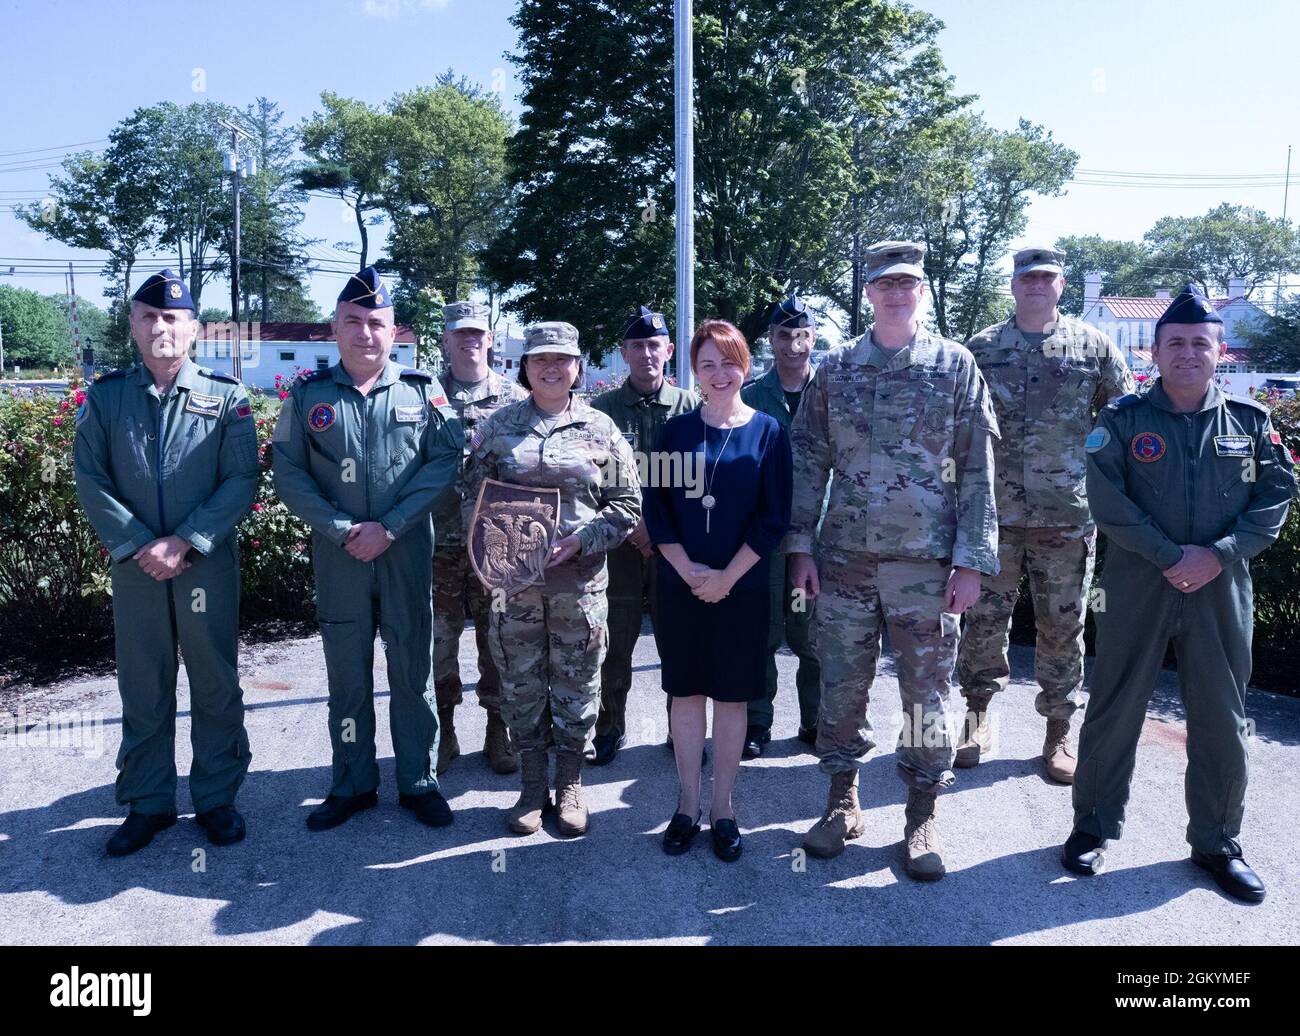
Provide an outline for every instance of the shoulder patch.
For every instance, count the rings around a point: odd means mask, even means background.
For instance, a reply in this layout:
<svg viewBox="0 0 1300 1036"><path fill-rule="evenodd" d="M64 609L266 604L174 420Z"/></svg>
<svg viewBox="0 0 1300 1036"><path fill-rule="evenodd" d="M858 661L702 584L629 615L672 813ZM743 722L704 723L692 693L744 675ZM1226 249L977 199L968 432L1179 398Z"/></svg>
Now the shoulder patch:
<svg viewBox="0 0 1300 1036"><path fill-rule="evenodd" d="M128 372L128 368L118 368L107 372L97 377L95 381L97 383L124 376Z"/></svg>
<svg viewBox="0 0 1300 1036"><path fill-rule="evenodd" d="M1097 427L1086 437L1084 447L1086 452L1091 453L1096 453L1105 447L1110 440L1110 433L1105 427Z"/></svg>
<svg viewBox="0 0 1300 1036"><path fill-rule="evenodd" d="M433 375L423 370L415 368L403 368L399 376L403 378L412 378L429 382L433 381Z"/></svg>
<svg viewBox="0 0 1300 1036"><path fill-rule="evenodd" d="M1135 393L1130 393L1112 399L1107 405L1106 409L1120 409L1135 405L1143 400L1142 395Z"/></svg>

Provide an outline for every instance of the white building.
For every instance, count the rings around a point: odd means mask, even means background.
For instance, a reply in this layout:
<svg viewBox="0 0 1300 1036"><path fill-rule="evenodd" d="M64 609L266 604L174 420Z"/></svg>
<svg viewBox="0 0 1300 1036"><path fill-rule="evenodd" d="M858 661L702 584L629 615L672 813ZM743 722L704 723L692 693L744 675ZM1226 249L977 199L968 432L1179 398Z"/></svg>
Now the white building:
<svg viewBox="0 0 1300 1036"><path fill-rule="evenodd" d="M1154 297L1101 296L1102 273L1087 273L1085 277L1083 320L1107 334L1125 356L1131 369L1140 373L1153 367L1150 352L1153 343L1156 323L1170 305L1171 295L1169 289L1159 289ZM1256 369L1250 362L1248 342L1240 335L1240 327L1265 317L1263 310L1245 298L1244 278L1234 278L1229 281L1227 296L1210 300L1223 320L1228 353L1220 365L1222 374L1242 374Z"/></svg>
<svg viewBox="0 0 1300 1036"><path fill-rule="evenodd" d="M242 380L245 385L268 391L275 389L277 374L288 380L302 372L328 368L338 361L338 347L329 323L251 323L242 324L240 333ZM196 349L195 359L199 364L224 373L233 373L231 324L210 322L204 325ZM398 324L396 340L389 358L405 367L417 366L415 335L410 327Z"/></svg>

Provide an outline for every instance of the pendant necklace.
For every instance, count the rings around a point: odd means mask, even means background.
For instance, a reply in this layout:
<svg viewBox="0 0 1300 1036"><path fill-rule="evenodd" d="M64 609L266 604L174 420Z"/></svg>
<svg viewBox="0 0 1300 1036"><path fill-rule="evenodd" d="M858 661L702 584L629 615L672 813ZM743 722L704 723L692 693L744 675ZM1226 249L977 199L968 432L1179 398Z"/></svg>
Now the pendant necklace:
<svg viewBox="0 0 1300 1036"><path fill-rule="evenodd" d="M734 427L728 429L726 437L714 463L712 473L706 476L705 487L705 493L701 500L702 507L706 510L706 533L711 532L710 525L711 511L716 505L716 499L710 492L712 483L716 475L717 467L728 444ZM705 435L703 447L704 454L707 459L707 445L709 425L701 419L705 426Z"/></svg>

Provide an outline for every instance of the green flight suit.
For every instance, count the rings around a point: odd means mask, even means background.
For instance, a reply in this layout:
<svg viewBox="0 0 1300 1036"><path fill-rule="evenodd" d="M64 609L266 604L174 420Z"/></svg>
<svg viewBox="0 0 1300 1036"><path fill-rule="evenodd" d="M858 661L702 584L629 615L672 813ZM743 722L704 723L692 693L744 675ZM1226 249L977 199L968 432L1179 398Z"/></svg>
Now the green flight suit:
<svg viewBox="0 0 1300 1036"><path fill-rule="evenodd" d="M459 475L463 442L460 425L437 381L429 374L389 362L367 395L362 395L341 363L296 381L283 405L276 429L273 467L277 492L292 512L311 525L318 614L329 684L329 727L333 752L332 795L355 796L378 788L372 674L376 627L384 640L390 691L390 723L399 793L419 795L437 788L436 769L439 729L432 675L432 509L446 507ZM352 525L379 520L396 539L371 563L358 562L342 546Z"/></svg>
<svg viewBox="0 0 1300 1036"><path fill-rule="evenodd" d="M821 665L811 645L811 621L815 603L808 601L802 610L794 610L787 570L789 556L773 556L770 568L770 586L771 598L766 689L766 697L749 702L747 725L770 730L773 720L777 681L776 653L785 642L799 659L796 677L796 687L800 713L800 727L816 731L821 693ZM746 404L773 417L788 431L794 419L775 366L768 373L744 386L741 395Z"/></svg>
<svg viewBox="0 0 1300 1036"><path fill-rule="evenodd" d="M1213 384L1196 413L1177 413L1159 382L1147 394L1121 396L1105 408L1087 442L1087 490L1093 516L1108 542L1097 612L1096 658L1080 741L1073 795L1076 830L1107 839L1120 837L1145 711L1170 640L1177 658L1180 690L1186 712L1188 764L1185 781L1189 844L1204 853L1237 855L1247 779L1248 728L1244 697L1251 670L1252 594L1249 561L1278 538L1296 487L1291 463L1265 407L1251 399L1226 396ZM1207 546L1218 555L1224 571L1201 589L1184 594L1162 575L1181 559L1183 545Z"/></svg>
<svg viewBox="0 0 1300 1036"><path fill-rule="evenodd" d="M166 814L176 810L175 738L177 650L184 656L191 697L193 763L188 784L196 814L233 803L251 761L238 676L239 553L234 529L255 499L258 459L255 423L244 388L232 378L185 361L170 392L161 397L143 364L104 375L90 389L78 415L73 457L78 499L110 556L118 684L123 706L122 740L117 759L116 801L144 814ZM156 581L132 558L137 549L170 534L191 543L190 567L170 580Z"/></svg>
<svg viewBox="0 0 1300 1036"><path fill-rule="evenodd" d="M601 702L596 734L625 734L625 710L632 679L632 655L641 630L643 612L648 602L653 629L656 619L654 557L645 558L635 546L625 541L609 552L608 624L609 636L608 651L601 670ZM656 469L648 462L666 420L698 408L701 399L694 392L675 387L664 380L655 396L643 397L628 379L619 387L594 397L590 406L610 417L627 441L637 461L643 488Z"/></svg>

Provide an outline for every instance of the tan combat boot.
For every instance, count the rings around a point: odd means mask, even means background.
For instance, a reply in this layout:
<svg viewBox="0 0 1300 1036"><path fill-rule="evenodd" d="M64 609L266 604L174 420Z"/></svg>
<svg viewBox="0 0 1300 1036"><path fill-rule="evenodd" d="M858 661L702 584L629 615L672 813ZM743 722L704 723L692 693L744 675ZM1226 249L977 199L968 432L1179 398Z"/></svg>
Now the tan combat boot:
<svg viewBox="0 0 1300 1036"><path fill-rule="evenodd" d="M495 711L489 711L485 743L485 753L491 769L498 774L509 774L517 771L519 765L517 756L511 744L507 728L499 713Z"/></svg>
<svg viewBox="0 0 1300 1036"><path fill-rule="evenodd" d="M1073 784L1076 765L1075 753L1070 741L1070 720L1049 718L1047 722L1047 730L1042 755L1046 765L1047 775L1054 781L1065 784Z"/></svg>
<svg viewBox="0 0 1300 1036"><path fill-rule="evenodd" d="M938 833L935 817L937 794L910 788L905 809L906 820L904 833L905 871L913 879L921 881L935 881L943 877L946 873L942 857L943 845Z"/></svg>
<svg viewBox="0 0 1300 1036"><path fill-rule="evenodd" d="M438 709L440 738L436 774L442 774L448 769L452 761L459 757L460 750L454 726L453 715L454 707L447 707Z"/></svg>
<svg viewBox="0 0 1300 1036"><path fill-rule="evenodd" d="M955 754L954 765L959 768L971 768L979 763L982 755L991 753L991 735L989 705L991 699L980 696L971 696L967 701L967 710L963 719L961 740Z"/></svg>
<svg viewBox="0 0 1300 1036"><path fill-rule="evenodd" d="M508 826L514 832L521 834L534 834L541 828L543 813L552 808L547 781L548 757L544 749L521 752L522 770L521 784L522 788L520 798L507 815Z"/></svg>
<svg viewBox="0 0 1300 1036"><path fill-rule="evenodd" d="M555 784L559 831L562 836L571 837L585 834L588 829L589 814L581 799L581 768L583 760L582 753L578 752L557 750Z"/></svg>
<svg viewBox="0 0 1300 1036"><path fill-rule="evenodd" d="M865 832L865 826L857 797L858 771L856 767L851 770L838 772L833 775L826 809L822 817L804 837L802 845L808 853L821 858L832 858L844 851L846 841L858 838Z"/></svg>

